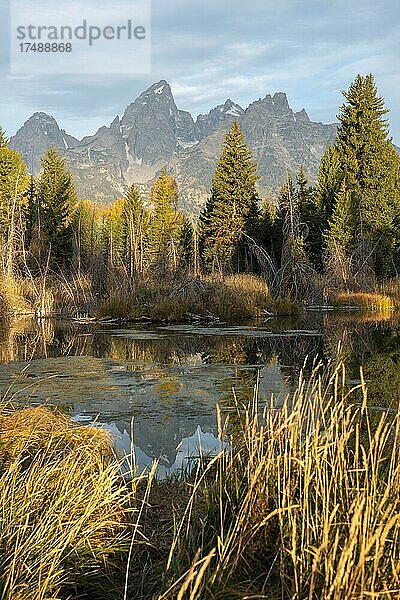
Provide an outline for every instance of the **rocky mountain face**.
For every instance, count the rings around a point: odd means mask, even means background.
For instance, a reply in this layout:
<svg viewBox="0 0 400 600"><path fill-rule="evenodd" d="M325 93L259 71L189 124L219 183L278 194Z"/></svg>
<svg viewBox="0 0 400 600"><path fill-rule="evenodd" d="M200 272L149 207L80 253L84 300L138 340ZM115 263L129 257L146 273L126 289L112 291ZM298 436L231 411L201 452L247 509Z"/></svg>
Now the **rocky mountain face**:
<svg viewBox="0 0 400 600"><path fill-rule="evenodd" d="M23 126L11 140L11 146L20 152L29 168L33 173L37 173L40 168L40 157L48 150L51 145L63 151L74 148L79 142L79 141L60 129L55 119L43 112L38 112L33 114Z"/></svg>
<svg viewBox="0 0 400 600"><path fill-rule="evenodd" d="M22 126L11 140L11 147L20 152L32 173L37 174L40 168L40 157L50 146L54 146L62 152L74 177L79 196L109 203L122 195L134 181L146 192L163 165L175 176L180 186L182 208L188 213L196 214L203 206L210 188L212 175L221 151L221 143L233 120L239 121L259 167L261 195L274 195L289 171L295 174L302 164L312 182L316 179L320 157L336 135L336 124L313 123L304 110L296 113L290 108L286 95L282 92L257 100L244 109L230 100L214 108L207 115L199 115L195 121L190 113L177 108L170 86L164 79L149 88L127 107L122 118L116 117L110 125L101 127L94 135L77 140L61 129L54 118L43 113L36 113Z"/></svg>

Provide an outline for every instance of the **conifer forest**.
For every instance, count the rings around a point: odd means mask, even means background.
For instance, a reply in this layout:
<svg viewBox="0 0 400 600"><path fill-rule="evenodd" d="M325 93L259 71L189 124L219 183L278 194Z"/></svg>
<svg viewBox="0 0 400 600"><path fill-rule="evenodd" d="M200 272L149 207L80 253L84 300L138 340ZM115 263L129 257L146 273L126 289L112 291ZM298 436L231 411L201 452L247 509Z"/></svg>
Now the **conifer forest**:
<svg viewBox="0 0 400 600"><path fill-rule="evenodd" d="M126 301L146 287L169 285L171 300L180 289L203 289L213 279L243 274L254 275L268 287L271 307L278 300L277 310L293 310L295 305L310 304L323 305L340 293L376 293L382 284L397 277L400 269L400 166L399 153L392 144L385 116L387 112L372 75L357 77L344 95L343 105L339 108L337 137L322 156L317 183L311 184L303 167L296 173L288 172L277 197L261 198L257 189L258 169L238 123L234 121L224 140L207 202L200 215L186 215L179 209L179 189L174 177L163 168L153 183L149 195L143 195L134 183L125 196L109 205L100 205L88 199L78 198L68 166L59 151L51 147L41 159L41 170L38 177L31 176L18 153L9 148L6 133L0 132L0 222L2 305L12 311L58 312L68 305L71 312L103 315L108 302L111 317L130 317L137 312ZM122 314L125 301L127 315Z"/></svg>

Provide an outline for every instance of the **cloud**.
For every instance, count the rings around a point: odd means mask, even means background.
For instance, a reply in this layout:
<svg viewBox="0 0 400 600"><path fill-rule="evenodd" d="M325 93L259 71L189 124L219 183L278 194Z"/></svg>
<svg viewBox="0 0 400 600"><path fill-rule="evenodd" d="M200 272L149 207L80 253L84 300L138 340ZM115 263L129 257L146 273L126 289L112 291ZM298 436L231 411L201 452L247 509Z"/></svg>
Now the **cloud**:
<svg viewBox="0 0 400 600"><path fill-rule="evenodd" d="M392 111L390 117L391 129L396 141L400 144L400 94L398 41L400 37L397 4L391 0L284 0L278 2L260 0L244 3L221 0L189 2L185 0L153 0L152 19L152 56L153 70L150 76L30 77L23 79L11 79L0 75L1 95L0 121L11 133L35 110L42 109L53 114L66 129L79 136L91 133L101 125L109 121L151 83L164 77L170 81L179 106L195 114L206 112L229 97L245 106L255 99L280 90L288 93L290 103L296 111L305 107L312 119L333 122L342 101L340 90L347 88L358 72L375 74L378 87ZM0 73L5 58L0 55ZM4 23L0 28L0 33L4 33Z"/></svg>

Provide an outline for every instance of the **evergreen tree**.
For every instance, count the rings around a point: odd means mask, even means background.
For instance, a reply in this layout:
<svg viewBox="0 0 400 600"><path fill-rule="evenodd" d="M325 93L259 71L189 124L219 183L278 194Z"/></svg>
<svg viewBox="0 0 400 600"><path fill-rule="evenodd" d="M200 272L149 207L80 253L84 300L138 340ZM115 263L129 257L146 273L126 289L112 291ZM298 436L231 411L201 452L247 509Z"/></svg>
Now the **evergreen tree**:
<svg viewBox="0 0 400 600"><path fill-rule="evenodd" d="M323 262L323 254L322 250L323 244L323 235L326 228L324 214L314 188L309 185L303 166L301 166L297 178L297 192L299 204L300 217L304 239L305 248L307 256L317 270L322 270Z"/></svg>
<svg viewBox="0 0 400 600"><path fill-rule="evenodd" d="M192 273L196 276L198 271L197 264L198 257L197 236L195 226L190 219L185 217L183 221L181 234L180 247L180 255L181 259L180 264L180 269L187 273Z"/></svg>
<svg viewBox="0 0 400 600"><path fill-rule="evenodd" d="M25 191L28 185L27 169L21 158L20 154L7 147L7 141L2 131L0 134L0 240L1 254L3 258L3 263L7 268L9 274L12 274L14 262L14 256L17 249L17 242L21 244L24 232L20 231L22 220L20 216L25 207Z"/></svg>
<svg viewBox="0 0 400 600"><path fill-rule="evenodd" d="M149 220L149 216L139 192L135 185L132 185L125 199L124 212L125 240L126 255L129 263L129 272L131 277L138 273L143 273L145 266L145 255L148 231Z"/></svg>
<svg viewBox="0 0 400 600"><path fill-rule="evenodd" d="M261 208L259 232L259 243L267 252L276 268L280 268L283 243L283 236L284 214L281 203L282 199L282 187L277 199L264 199Z"/></svg>
<svg viewBox="0 0 400 600"><path fill-rule="evenodd" d="M300 206L300 198L299 194L296 190L291 176L289 173L286 183L280 188L279 197L279 208L283 225L283 243L281 261L281 267L290 260L306 260L306 255L304 239L302 228Z"/></svg>
<svg viewBox="0 0 400 600"><path fill-rule="evenodd" d="M238 123L234 122L223 144L221 157L217 165L212 184L211 196L200 219L200 226L201 246L206 265L211 269L217 268L222 272L242 269L244 262L244 233L252 236L256 235L259 219L258 199L256 189L256 183L258 178L256 165L253 161L251 153L246 144L244 136Z"/></svg>
<svg viewBox="0 0 400 600"><path fill-rule="evenodd" d="M26 212L26 221L25 244L26 250L27 250L34 255L36 255L35 247L36 245L40 246L37 241L41 239L41 234L37 227L41 223L40 214L40 207L37 194L37 186L34 178L31 174L29 181L29 186L26 191L26 201L27 205Z"/></svg>
<svg viewBox="0 0 400 600"><path fill-rule="evenodd" d="M174 273L177 269L179 261L179 250L183 219L182 215L177 210L177 204L179 197L179 193L177 184L174 178L166 173L165 169L163 168L160 175L153 184L151 191L151 202L153 210L150 220L149 235L149 247L152 261L152 265L155 270L162 274Z"/></svg>
<svg viewBox="0 0 400 600"><path fill-rule="evenodd" d="M211 196L208 196L205 205L201 212L199 216L197 230L198 228L198 242L200 262L202 268L206 266L205 255L205 246L207 237L211 231L211 217L213 204L213 200Z"/></svg>
<svg viewBox="0 0 400 600"><path fill-rule="evenodd" d="M280 268L277 273L274 284L276 292L280 295L284 295L297 300L303 300L310 296L314 273L309 263L307 255L301 216L300 192L294 187L292 178L289 174L286 183L281 187L279 197L279 209L282 226L282 247ZM302 193L304 194L307 187L303 172L301 176L302 184Z"/></svg>
<svg viewBox="0 0 400 600"><path fill-rule="evenodd" d="M42 171L37 183L37 191L40 208L40 216L41 222L40 227L43 232L43 241L46 246L46 253L50 253L53 265L65 266L72 258L73 246L73 235L72 222L76 205L76 197L72 177L65 165L64 159L55 148L50 148L42 159Z"/></svg>
<svg viewBox="0 0 400 600"><path fill-rule="evenodd" d="M340 189L342 180L342 173L340 160L338 150L335 145L330 145L325 152L322 158L319 168L319 173L315 196L316 202L324 217L326 227L332 215L336 200L336 196Z"/></svg>
<svg viewBox="0 0 400 600"><path fill-rule="evenodd" d="M352 214L351 195L346 186L345 180L343 180L339 191L336 195L336 199L332 216L329 222L329 233L326 235L327 245L328 270L331 277L341 286L348 287L349 283L352 250L354 249L354 219Z"/></svg>
<svg viewBox="0 0 400 600"><path fill-rule="evenodd" d="M330 231L329 240L331 237L335 244L335 246L342 255L349 255L354 243L354 234L352 227L354 219L353 219L351 211L351 196L346 186L345 180L343 181L340 190L336 196L336 201L333 213L329 223L330 225Z"/></svg>
<svg viewBox="0 0 400 600"><path fill-rule="evenodd" d="M378 96L373 76L369 75L365 77L358 75L345 94L346 103L341 107L339 118L340 124L335 146L340 167L336 182L339 187L344 177L348 196L350 227L353 237L354 256L353 261L356 277L360 284L367 281L372 272L379 277L386 273L380 263L378 248L382 251L382 244L391 237L388 232L393 231L393 224L399 212L400 200L400 183L398 175L400 158L394 149L389 138L388 125L384 117L389 112L385 109L383 99ZM331 229L328 239L330 249L335 245L335 232ZM393 251L388 244L383 254L389 254Z"/></svg>

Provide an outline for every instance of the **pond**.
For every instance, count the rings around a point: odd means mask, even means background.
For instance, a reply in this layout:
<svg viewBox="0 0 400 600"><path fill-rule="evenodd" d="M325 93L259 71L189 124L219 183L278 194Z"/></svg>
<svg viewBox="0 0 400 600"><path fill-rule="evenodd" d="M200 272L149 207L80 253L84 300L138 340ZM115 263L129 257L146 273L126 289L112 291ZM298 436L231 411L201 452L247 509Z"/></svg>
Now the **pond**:
<svg viewBox="0 0 400 600"><path fill-rule="evenodd" d="M348 382L358 383L362 364L369 389L369 403L377 409L396 406L400 399L400 321L396 319L379 319L370 315L311 312L296 320L272 319L257 325L133 325L125 328L114 324L88 324L76 322L38 321L23 319L0 324L0 394L22 405L58 405L80 423L93 422L106 428L114 435L117 447L127 452L134 448L139 468L149 466L155 457L160 460L158 472L161 478L185 467L200 453L211 454L219 447L216 404L227 410L238 402L250 400L256 383L261 404L269 401L272 393L278 406L294 386L306 358L326 361L339 355L346 362Z"/></svg>

